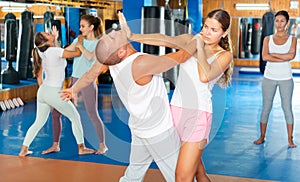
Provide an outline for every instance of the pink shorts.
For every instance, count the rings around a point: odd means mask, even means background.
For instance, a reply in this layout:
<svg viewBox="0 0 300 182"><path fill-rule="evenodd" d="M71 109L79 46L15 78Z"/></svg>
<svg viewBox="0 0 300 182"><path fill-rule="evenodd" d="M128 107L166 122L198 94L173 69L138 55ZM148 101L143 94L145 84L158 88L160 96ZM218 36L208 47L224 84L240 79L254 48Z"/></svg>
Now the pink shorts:
<svg viewBox="0 0 300 182"><path fill-rule="evenodd" d="M207 112L199 110L183 108L171 105L171 110L173 118L173 123L180 137L181 141L186 142L199 142L205 139L208 144L209 139L209 135L211 127L212 119L212 113Z"/></svg>

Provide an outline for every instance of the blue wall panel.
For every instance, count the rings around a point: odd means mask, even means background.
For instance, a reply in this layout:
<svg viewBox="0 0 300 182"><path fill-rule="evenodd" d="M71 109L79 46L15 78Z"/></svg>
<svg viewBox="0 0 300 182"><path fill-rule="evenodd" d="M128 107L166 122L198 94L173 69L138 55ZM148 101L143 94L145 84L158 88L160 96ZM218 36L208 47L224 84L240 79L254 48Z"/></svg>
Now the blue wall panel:
<svg viewBox="0 0 300 182"><path fill-rule="evenodd" d="M137 34L141 33L141 12L142 8L145 4L145 2L141 0L123 0L123 12L125 16L129 26L130 27L132 32ZM140 44L135 42L132 43L132 44L136 50L140 51ZM145 0L147 5L150 6L149 2L146 0Z"/></svg>
<svg viewBox="0 0 300 182"><path fill-rule="evenodd" d="M192 23L192 27L193 33L198 33L200 31L202 24L202 9L203 5L202 4L202 0L188 0L188 18Z"/></svg>

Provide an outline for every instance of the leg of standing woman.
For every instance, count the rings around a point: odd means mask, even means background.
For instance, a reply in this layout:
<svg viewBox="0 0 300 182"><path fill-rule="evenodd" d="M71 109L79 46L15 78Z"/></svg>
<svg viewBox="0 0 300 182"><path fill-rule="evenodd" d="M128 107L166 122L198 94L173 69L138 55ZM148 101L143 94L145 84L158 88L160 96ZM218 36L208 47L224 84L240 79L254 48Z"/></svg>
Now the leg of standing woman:
<svg viewBox="0 0 300 182"><path fill-rule="evenodd" d="M57 111L64 115L71 121L72 131L78 145L78 153L79 155L86 154L90 154L95 152L95 151L91 149L85 148L84 143L83 131L80 119L80 116L76 108L72 102L70 101L63 101L58 93L59 92L61 88L48 87L47 90L52 90L51 94L52 93L57 93L55 94L48 95L48 98L47 98L49 105L56 109L57 109Z"/></svg>
<svg viewBox="0 0 300 182"><path fill-rule="evenodd" d="M294 119L292 107L292 99L294 87L294 84L293 79L291 79L289 80L279 81L279 89L281 100L281 106L283 110L284 113L287 126L288 138L289 147L292 148L296 147L297 146L293 141L293 133Z"/></svg>
<svg viewBox="0 0 300 182"><path fill-rule="evenodd" d="M81 94L84 102L85 107L89 117L93 124L97 134L99 141L99 148L96 154L104 154L108 149L105 144L105 134L103 121L101 119L98 112L98 88L95 82L94 82L85 88L81 90ZM74 83L79 79L73 78L72 81Z"/></svg>
<svg viewBox="0 0 300 182"><path fill-rule="evenodd" d="M33 152L28 150L28 149L33 140L36 136L40 130L44 125L46 122L50 112L50 106L46 103L44 101L43 97L45 94L46 93L48 94L47 90L45 90L43 85L39 88L37 96L37 105L36 118L34 122L28 130L24 139L23 143L19 156L25 156L32 153Z"/></svg>
<svg viewBox="0 0 300 182"><path fill-rule="evenodd" d="M60 113L55 109L53 107L52 112L52 124L53 138L54 140L52 146L46 150L43 151L42 154L48 154L54 152L59 152L60 150L59 141L60 143L60 137L62 129L61 113Z"/></svg>
<svg viewBox="0 0 300 182"><path fill-rule="evenodd" d="M266 132L268 119L269 119L269 115L272 108L273 102L274 97L276 92L277 86L277 85L276 81L265 78L263 78L262 85L262 95L263 103L262 110L260 118L260 137L256 140L253 143L258 145L264 143L265 139Z"/></svg>

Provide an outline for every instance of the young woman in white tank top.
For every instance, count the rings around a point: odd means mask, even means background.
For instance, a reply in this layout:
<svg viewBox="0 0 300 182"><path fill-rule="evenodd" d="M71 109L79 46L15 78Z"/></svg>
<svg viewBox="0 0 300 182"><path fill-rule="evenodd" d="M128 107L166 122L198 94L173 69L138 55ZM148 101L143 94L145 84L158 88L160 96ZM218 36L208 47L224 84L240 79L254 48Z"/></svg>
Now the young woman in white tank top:
<svg viewBox="0 0 300 182"><path fill-rule="evenodd" d="M264 78L262 82L262 94L263 102L262 109L260 117L260 135L258 139L253 142L258 145L264 143L265 141L267 125L269 119L269 115L272 108L274 97L278 86L280 92L281 100L281 105L283 109L285 117L288 135L288 146L291 148L297 147L293 140L293 136L294 118L292 108L292 98L294 85L291 66L289 61L295 58L296 52L296 47L297 39L287 34L287 27L289 20L289 16L287 11L278 11L275 15L274 26L275 24L276 33L265 38L263 43L262 56L263 60L267 61L267 62L264 74Z"/></svg>

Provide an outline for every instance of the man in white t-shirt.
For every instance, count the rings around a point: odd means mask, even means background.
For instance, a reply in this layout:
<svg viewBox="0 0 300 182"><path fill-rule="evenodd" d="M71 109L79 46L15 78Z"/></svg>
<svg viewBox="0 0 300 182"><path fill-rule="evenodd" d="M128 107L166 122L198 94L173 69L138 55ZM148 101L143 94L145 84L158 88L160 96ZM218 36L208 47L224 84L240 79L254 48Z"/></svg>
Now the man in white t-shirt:
<svg viewBox="0 0 300 182"><path fill-rule="evenodd" d="M130 159L129 165L123 177L119 181L143 181L146 172L153 160L155 161L166 180L171 182L175 181L175 171L180 145L180 140L176 131L172 124L172 120L166 88L161 73L168 70L176 65L185 61L191 57L190 53L195 52L195 41L190 43L194 45L185 47L186 51L182 50L162 56L158 56L147 54L137 52L128 41L126 31L121 30L119 31L113 31L101 38L96 49L96 54L98 61L95 62L92 68L75 83L70 89L62 90L64 99L69 99L73 97L83 88L92 81L104 70L109 68L112 77L117 91L120 98L130 115L128 123L132 136Z"/></svg>

